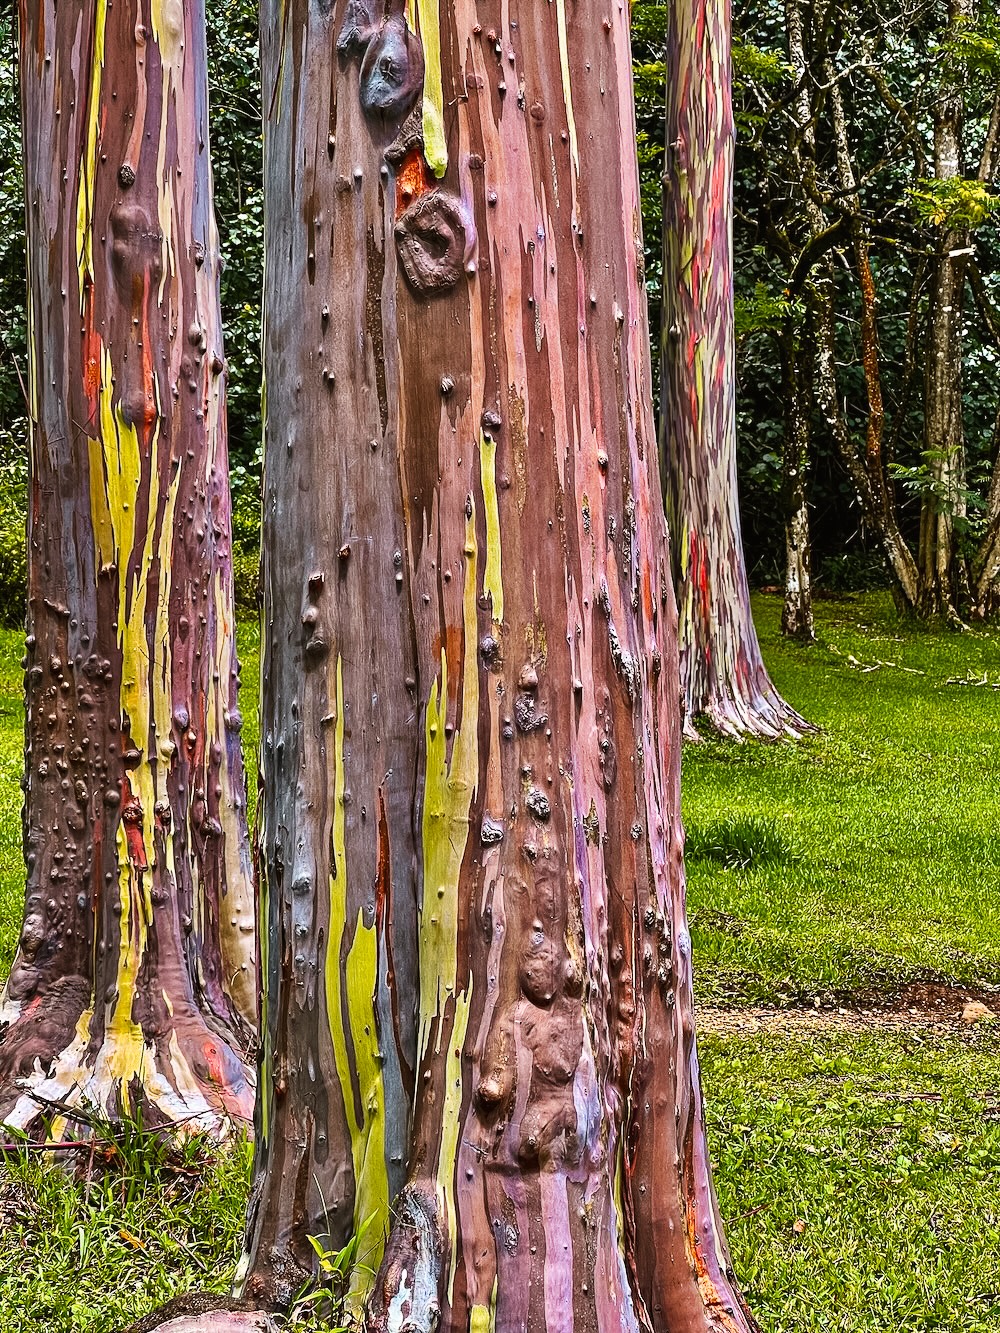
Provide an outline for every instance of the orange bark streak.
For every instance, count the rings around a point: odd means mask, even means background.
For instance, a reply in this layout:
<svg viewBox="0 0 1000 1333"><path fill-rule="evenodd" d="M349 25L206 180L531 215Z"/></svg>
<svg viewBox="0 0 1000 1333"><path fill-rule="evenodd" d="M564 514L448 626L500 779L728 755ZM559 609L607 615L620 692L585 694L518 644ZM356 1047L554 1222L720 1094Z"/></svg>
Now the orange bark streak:
<svg viewBox="0 0 1000 1333"><path fill-rule="evenodd" d="M414 148L403 160L396 178L396 194L395 213L397 218L418 198L430 189L431 185L422 151Z"/></svg>

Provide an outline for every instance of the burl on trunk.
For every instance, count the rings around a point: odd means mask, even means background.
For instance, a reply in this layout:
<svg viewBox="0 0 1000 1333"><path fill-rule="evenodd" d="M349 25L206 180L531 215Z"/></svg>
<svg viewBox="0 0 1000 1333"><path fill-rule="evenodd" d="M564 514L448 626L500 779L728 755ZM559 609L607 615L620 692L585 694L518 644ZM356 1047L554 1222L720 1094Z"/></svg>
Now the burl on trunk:
<svg viewBox="0 0 1000 1333"><path fill-rule="evenodd" d="M33 1126L49 1102L108 1117L141 1112L147 1124L174 1123L220 1130L251 1113L253 1092L243 1066L255 1012L254 922L239 738L218 253L209 162L204 13L202 3L23 0L20 17L28 250L31 421L25 839L28 875L24 926L3 1003L0 1049L0 1119Z"/></svg>
<svg viewBox="0 0 1000 1333"><path fill-rule="evenodd" d="M735 1287L710 1184L694 1036L679 806L677 626L652 418L627 8L582 1L394 5L266 0L262 15L267 190L264 775L260 854L266 1003L257 1156L244 1289L260 1305L286 1304L315 1266L310 1237L335 1247L371 1217L362 1251L376 1275L365 1315L369 1331L657 1330L743 1333L754 1326Z"/></svg>

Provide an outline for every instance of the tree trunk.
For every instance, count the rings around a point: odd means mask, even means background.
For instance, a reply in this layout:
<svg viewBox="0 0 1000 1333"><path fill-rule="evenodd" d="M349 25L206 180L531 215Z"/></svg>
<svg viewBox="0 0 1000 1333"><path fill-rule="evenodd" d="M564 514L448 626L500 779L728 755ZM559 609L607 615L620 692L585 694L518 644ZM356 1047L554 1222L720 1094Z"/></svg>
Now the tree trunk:
<svg viewBox="0 0 1000 1333"><path fill-rule="evenodd" d="M558 1329L745 1333L754 1326L736 1289L711 1188L695 1049L680 829L676 622L653 433L627 9L514 2L492 26L472 0L441 6L421 0L407 13L345 0L333 6L266 0L262 13L267 197L264 788L259 865L268 943L258 1149L244 1291L260 1305L284 1305L314 1269L309 1234L337 1247L369 1217L366 1262L378 1271L366 1318L369 1332Z"/></svg>
<svg viewBox="0 0 1000 1333"><path fill-rule="evenodd" d="M696 738L695 721L701 716L722 736L797 737L813 729L777 693L764 666L752 618L740 528L736 468L732 237L732 180L734 133L731 98L730 0L679 0L670 6L667 37L667 112L664 187L664 302L661 389L661 432L679 614L681 687L686 735Z"/></svg>
<svg viewBox="0 0 1000 1333"><path fill-rule="evenodd" d="M784 390L784 429L783 466L785 482L785 531L786 573L781 628L786 636L810 643L815 637L811 584L811 544L806 481L809 463L808 393L804 384L805 369L795 329L787 326L780 335Z"/></svg>
<svg viewBox="0 0 1000 1333"><path fill-rule="evenodd" d="M943 226L939 229L938 248L930 283L924 382L924 449L929 483L922 498L918 558L920 577L918 609L923 616L941 616L957 623L961 608L968 609L969 581L965 558L956 545L956 530L965 517L965 447L962 398L962 324L966 261L970 245L970 231ZM934 178L941 182L962 176L962 128L964 100L960 84L946 72L941 92L933 108ZM971 17L971 0L949 0L949 25L953 30Z"/></svg>
<svg viewBox="0 0 1000 1333"><path fill-rule="evenodd" d="M823 81L828 90L838 184L855 262L861 310L858 330L868 411L863 456L852 436L837 397L836 379L834 286L830 262L826 266L826 276L815 283L814 310L817 332L817 388L824 416L835 435L842 458L856 488L866 519L879 537L895 580L896 601L908 608L916 607L919 577L917 565L899 529L894 493L885 473L883 443L885 416L881 379L881 356L878 337L877 296L870 254L870 237L867 223L862 213L838 71L829 55L821 63Z"/></svg>
<svg viewBox="0 0 1000 1333"><path fill-rule="evenodd" d="M785 477L785 531L786 569L782 629L786 635L809 643L815 639L811 584L811 549L807 489L809 458L812 377L800 347L800 339L790 319L786 321L779 338L782 363L785 406L783 464ZM810 192L814 189L815 138L804 44L801 0L785 0L784 7L789 59L799 89L789 109L794 130L789 153L799 178L801 216L799 220L806 241L793 268L789 286L807 281L815 259L802 263L809 248L819 244L827 230L822 210ZM796 274L802 264L803 276Z"/></svg>
<svg viewBox="0 0 1000 1333"><path fill-rule="evenodd" d="M917 610L924 616L960 621L960 610L968 610L969 581L965 558L956 542L956 527L965 519L965 447L962 400L962 314L965 277L963 261L953 253L968 248L968 234L947 229L942 235L930 287L924 378L924 456L927 463L929 484L922 498L918 558L920 581Z"/></svg>
<svg viewBox="0 0 1000 1333"><path fill-rule="evenodd" d="M219 1129L250 1114L253 1092L242 1065L254 1015L253 911L239 737L217 240L211 202L204 15L201 3L32 2L21 7L21 63L29 265L31 464L24 843L28 869L25 919L3 1004L0 1111L9 1125L34 1125L45 1099L111 1117L141 1111L145 1121Z"/></svg>

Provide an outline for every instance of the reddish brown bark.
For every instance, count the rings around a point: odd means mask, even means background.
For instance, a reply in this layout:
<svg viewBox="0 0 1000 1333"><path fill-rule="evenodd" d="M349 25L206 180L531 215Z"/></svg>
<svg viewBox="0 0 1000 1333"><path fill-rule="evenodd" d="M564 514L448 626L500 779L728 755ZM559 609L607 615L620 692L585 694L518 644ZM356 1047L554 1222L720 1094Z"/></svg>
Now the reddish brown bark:
<svg viewBox="0 0 1000 1333"><path fill-rule="evenodd" d="M24 1L20 24L29 271L31 446L28 603L25 846L28 874L24 927L4 998L0 1067L0 1112L10 1124L34 1124L43 1098L112 1117L141 1110L147 1123L175 1122L219 1129L249 1112L253 1094L242 1063L254 1013L253 921L239 737L217 240L211 202L204 19L202 4Z"/></svg>
<svg viewBox="0 0 1000 1333"><path fill-rule="evenodd" d="M744 1332L753 1327L734 1282L711 1189L694 1038L680 820L676 621L653 430L627 13L588 1L506 5L420 1L412 8L268 0L262 11L267 199L264 787L260 850L266 1015L246 1292L262 1305L286 1303L313 1268L309 1234L337 1247L370 1216L368 1263L378 1271L366 1316L368 1330Z"/></svg>

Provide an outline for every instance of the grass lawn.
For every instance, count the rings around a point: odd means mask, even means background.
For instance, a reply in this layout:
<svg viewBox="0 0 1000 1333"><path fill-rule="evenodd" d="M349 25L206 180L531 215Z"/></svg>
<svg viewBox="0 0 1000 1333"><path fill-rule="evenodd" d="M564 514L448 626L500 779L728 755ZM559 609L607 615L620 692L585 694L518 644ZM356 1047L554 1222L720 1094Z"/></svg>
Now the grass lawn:
<svg viewBox="0 0 1000 1333"><path fill-rule="evenodd" d="M689 886L702 1030L700 1047L718 1189L737 1269L765 1333L996 1333L1000 1326L1000 1037L997 1023L950 1030L909 1020L883 1024L809 1018L802 1009L843 1005L928 978L989 986L1000 983L1000 843L996 795L1000 735L1000 635L918 633L897 621L885 594L818 604L819 645L804 649L780 641L777 598L758 598L756 609L765 655L779 688L823 733L798 747L706 744L685 751L684 813L692 845ZM0 1176L0 1328L7 1333L109 1333L174 1292L193 1286L225 1286L238 1250L248 1162L245 1145L196 1171L140 1141L82 1183L46 1166L11 1158ZM0 969L9 967L21 914L20 818L21 724L19 635L0 635ZM257 632L243 627L245 739L256 741ZM750 1007L788 1010L777 1022L761 1023Z"/></svg>

